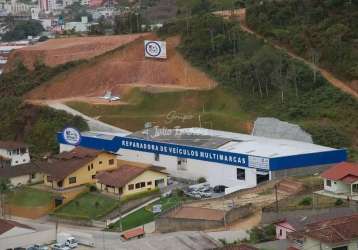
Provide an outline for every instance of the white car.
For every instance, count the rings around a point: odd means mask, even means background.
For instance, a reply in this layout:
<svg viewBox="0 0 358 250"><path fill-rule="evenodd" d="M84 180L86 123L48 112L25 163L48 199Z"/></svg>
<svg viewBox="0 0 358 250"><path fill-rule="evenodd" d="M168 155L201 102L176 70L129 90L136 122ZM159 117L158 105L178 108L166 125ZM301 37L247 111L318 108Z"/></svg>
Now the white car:
<svg viewBox="0 0 358 250"><path fill-rule="evenodd" d="M71 250L71 248L67 246L59 244L55 244L51 246L51 249L56 250Z"/></svg>

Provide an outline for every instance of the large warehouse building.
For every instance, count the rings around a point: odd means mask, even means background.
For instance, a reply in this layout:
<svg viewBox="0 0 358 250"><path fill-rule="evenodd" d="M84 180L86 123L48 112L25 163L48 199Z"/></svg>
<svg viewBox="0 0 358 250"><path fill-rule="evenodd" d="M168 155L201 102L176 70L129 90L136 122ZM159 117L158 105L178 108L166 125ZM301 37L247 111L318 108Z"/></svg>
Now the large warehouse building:
<svg viewBox="0 0 358 250"><path fill-rule="evenodd" d="M212 186L219 185L229 186L231 191L239 189L253 187L262 181L280 178L286 176L301 175L319 172L334 163L345 161L347 157L346 149L336 149L305 142L282 139L275 139L236 133L199 128L175 129L164 129L152 128L133 133L124 133L118 134L98 132L87 132L79 133L76 129L68 128L57 134L61 152L72 148L77 145L112 152L118 154L118 159L149 164L164 167L172 176L190 179L197 179L204 176Z"/></svg>

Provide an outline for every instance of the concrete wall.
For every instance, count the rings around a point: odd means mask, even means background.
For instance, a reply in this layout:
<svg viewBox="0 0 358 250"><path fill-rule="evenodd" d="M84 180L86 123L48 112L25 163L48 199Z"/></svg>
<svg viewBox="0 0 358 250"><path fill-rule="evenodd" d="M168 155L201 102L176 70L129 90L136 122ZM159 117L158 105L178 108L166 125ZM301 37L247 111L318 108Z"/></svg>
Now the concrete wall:
<svg viewBox="0 0 358 250"><path fill-rule="evenodd" d="M311 175L317 173L321 173L333 165L330 164L328 165L320 165L307 167L297 168L287 169L276 171L271 171L271 178L274 179L281 179L285 177L294 176L300 176Z"/></svg>
<svg viewBox="0 0 358 250"><path fill-rule="evenodd" d="M220 185L224 185L231 187L239 186L242 188L246 188L256 186L256 169L250 168L241 168L246 170L246 180L237 180L237 173L236 171L237 167L223 164L203 161L192 159L187 159L187 163L185 168L178 168L178 158L173 156L164 155L160 155L158 161L155 160L155 153L141 152L125 149L120 149L117 154L121 155L119 159L128 161L137 162L164 167L172 176L194 180L196 180L200 177L205 177L211 186Z"/></svg>
<svg viewBox="0 0 358 250"><path fill-rule="evenodd" d="M241 218L244 218L248 216L253 213L253 208L251 204L243 206L234 208L229 211L225 214L225 218L218 220L209 220L193 219L177 218L167 217L173 209L168 211L156 220L156 230L160 232L165 232L184 231L203 230L217 228L222 227L226 225L234 222Z"/></svg>

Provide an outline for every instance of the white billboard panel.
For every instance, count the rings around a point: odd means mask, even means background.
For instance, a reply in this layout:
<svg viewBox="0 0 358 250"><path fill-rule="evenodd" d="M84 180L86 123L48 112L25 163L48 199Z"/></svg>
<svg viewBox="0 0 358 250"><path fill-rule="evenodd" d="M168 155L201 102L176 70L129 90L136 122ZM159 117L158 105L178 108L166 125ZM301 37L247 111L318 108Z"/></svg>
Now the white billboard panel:
<svg viewBox="0 0 358 250"><path fill-rule="evenodd" d="M145 40L144 43L145 57L152 58L166 59L167 58L166 51L166 42L164 41L157 41Z"/></svg>

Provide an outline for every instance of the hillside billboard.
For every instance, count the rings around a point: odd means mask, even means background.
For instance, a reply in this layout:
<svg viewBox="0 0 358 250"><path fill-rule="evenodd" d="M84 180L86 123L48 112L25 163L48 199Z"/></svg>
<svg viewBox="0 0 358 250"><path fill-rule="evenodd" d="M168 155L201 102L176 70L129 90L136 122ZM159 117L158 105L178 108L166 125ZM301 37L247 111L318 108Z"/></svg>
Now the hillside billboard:
<svg viewBox="0 0 358 250"><path fill-rule="evenodd" d="M166 59L167 58L166 49L166 42L164 41L157 41L145 40L144 43L144 47L145 57L152 58L162 59Z"/></svg>

